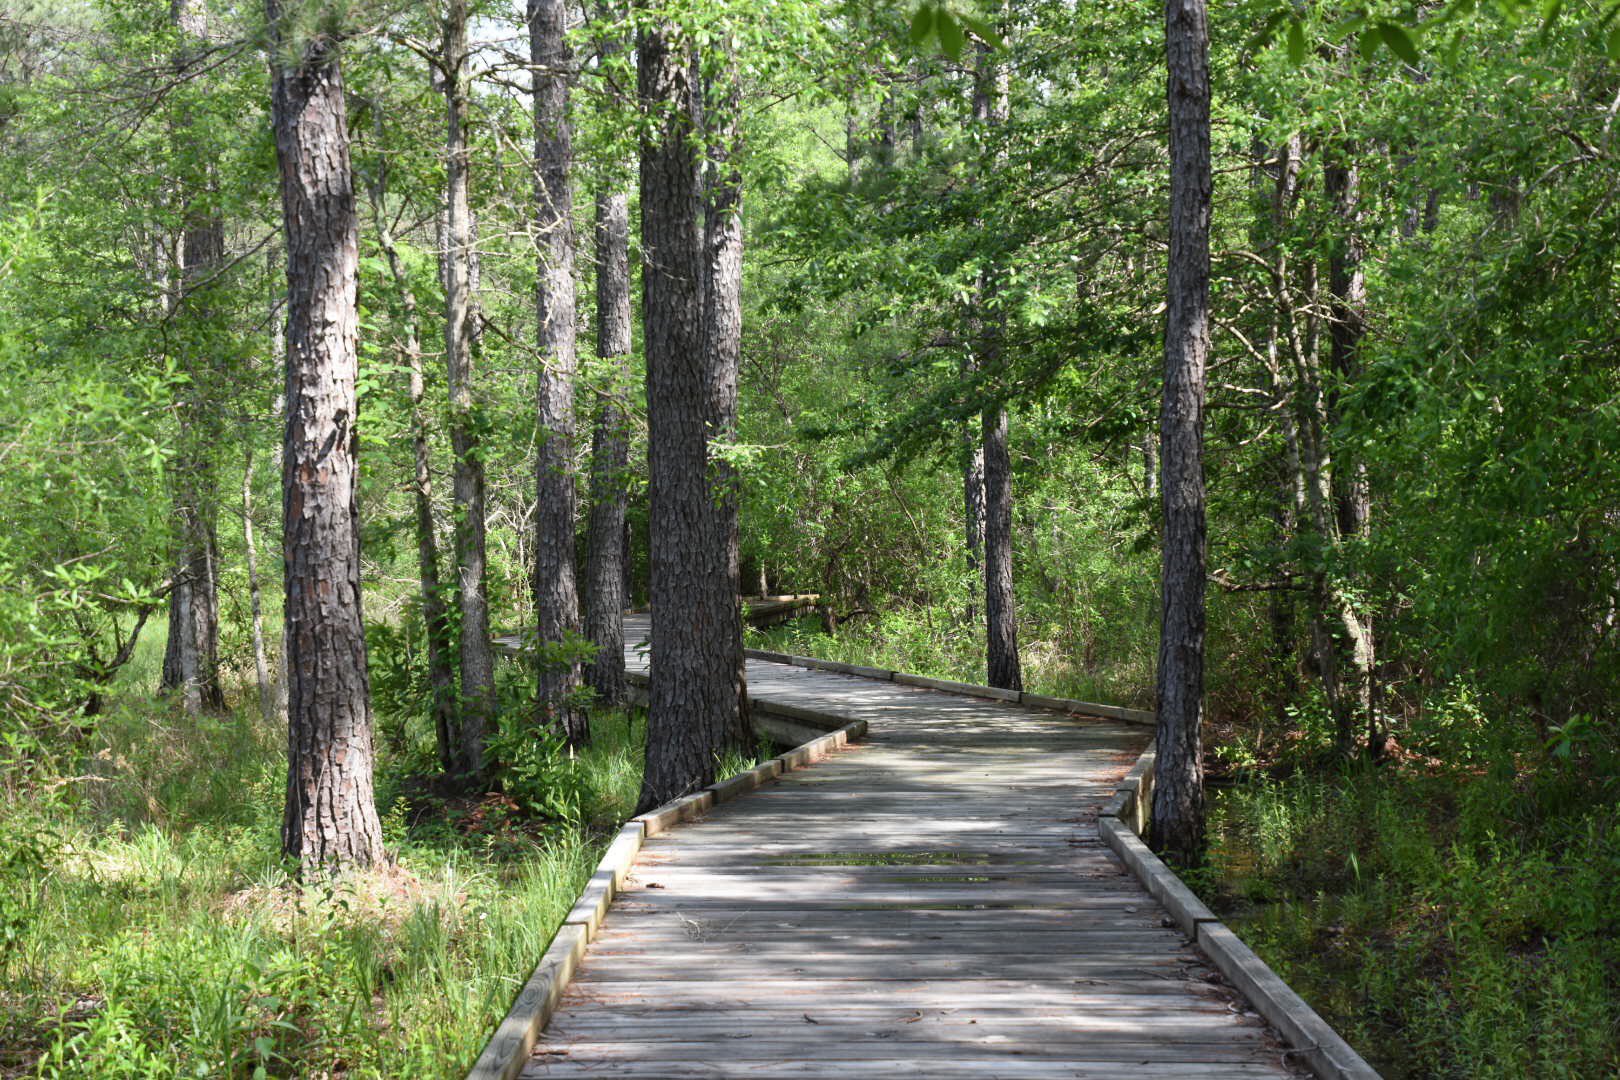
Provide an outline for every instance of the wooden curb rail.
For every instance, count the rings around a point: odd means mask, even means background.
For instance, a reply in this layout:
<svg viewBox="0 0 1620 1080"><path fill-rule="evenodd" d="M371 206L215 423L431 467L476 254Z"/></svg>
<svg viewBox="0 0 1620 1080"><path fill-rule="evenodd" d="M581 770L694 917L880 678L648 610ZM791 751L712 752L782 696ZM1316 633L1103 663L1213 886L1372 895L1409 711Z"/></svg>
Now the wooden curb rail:
<svg viewBox="0 0 1620 1080"><path fill-rule="evenodd" d="M520 1073L636 858L643 841L758 787L788 771L814 763L866 732L868 723L862 719L828 731L843 719L811 708L754 700L758 726L780 740L785 734L826 732L757 767L637 817L621 828L521 992L468 1076L468 1080L512 1080ZM1290 1044L1293 1053L1322 1080L1380 1080L1379 1074L1193 894L1141 839L1150 812L1156 759L1152 745L1139 758L1098 813L1099 836L1224 976ZM1154 723L1153 713L1079 701L1024 694L843 663L747 649L750 658L1084 715L1107 717L1133 723ZM636 690L645 687L646 675L627 673Z"/></svg>
<svg viewBox="0 0 1620 1080"><path fill-rule="evenodd" d="M1151 809L1156 759L1155 749L1150 744L1099 812L1098 829L1102 838L1152 896L1164 906L1178 926L1281 1035L1316 1076L1328 1080L1381 1080L1379 1074L1212 912L1142 841ZM1054 710L1073 715L1099 716L1139 724L1156 724L1156 714L1146 711L1011 691L845 663L759 650L745 650L750 658Z"/></svg>
<svg viewBox="0 0 1620 1080"><path fill-rule="evenodd" d="M1141 839L1150 811L1156 753L1152 745L1143 753L1099 814L1098 826L1101 836L1155 899L1165 907L1178 926L1293 1048L1293 1052L1322 1080L1381 1080L1379 1074L1292 989L1206 907L1179 878Z"/></svg>
<svg viewBox="0 0 1620 1080"><path fill-rule="evenodd" d="M891 682L898 684L1001 701L1076 715L1100 717L1138 724L1152 725L1156 723L1155 714L1150 711L1002 689L975 684L935 678L891 670L748 648L744 654L753 659Z"/></svg>
<svg viewBox="0 0 1620 1080"><path fill-rule="evenodd" d="M750 698L750 704L755 728L780 746L799 747L839 727L843 720L828 714L786 703ZM647 704L648 675L643 672L627 671L625 675L631 703L643 706Z"/></svg>
<svg viewBox="0 0 1620 1080"><path fill-rule="evenodd" d="M590 943L595 938L615 895L622 889L644 840L700 815L707 810L753 790L788 771L813 764L865 734L868 722L857 720L812 739L756 767L630 820L620 829L523 988L468 1075L466 1080L513 1080L522 1069ZM795 707L770 705L771 710Z"/></svg>

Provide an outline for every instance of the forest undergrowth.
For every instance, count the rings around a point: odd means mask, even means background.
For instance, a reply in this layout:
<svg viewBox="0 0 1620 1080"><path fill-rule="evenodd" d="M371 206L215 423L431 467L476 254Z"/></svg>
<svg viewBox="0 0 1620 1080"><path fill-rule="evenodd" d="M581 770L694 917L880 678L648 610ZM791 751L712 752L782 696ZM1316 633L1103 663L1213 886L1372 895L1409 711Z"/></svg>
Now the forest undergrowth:
<svg viewBox="0 0 1620 1080"><path fill-rule="evenodd" d="M1384 761L1344 763L1333 758L1331 724L1319 700L1290 707L1286 724L1259 724L1252 716L1221 716L1210 726L1212 776L1208 862L1180 872L1240 935L1390 1080L1620 1076L1620 768L1587 727L1575 723L1542 738L1532 724L1494 723L1473 695L1453 692L1403 726ZM901 609L827 634L810 619L754 633L751 645L982 684L982 645L942 616ZM1151 659L1134 665L1128 648L1109 669L1087 672L1067 663L1026 667L1026 687L1037 692L1113 703L1150 704Z"/></svg>
<svg viewBox="0 0 1620 1080"><path fill-rule="evenodd" d="M1221 916L1390 1080L1610 1076L1620 1074L1620 812L1613 761L1555 741L1551 750L1531 739L1512 739L1510 725L1497 725L1489 743L1431 742L1424 752L1396 752L1387 762L1329 765L1307 737L1269 761L1250 760L1247 778L1212 791L1208 863L1185 876ZM1455 702L1436 710L1441 726L1472 706ZM1228 756L1242 761L1246 748L1227 746ZM1468 721L1458 731L1494 730Z"/></svg>
<svg viewBox="0 0 1620 1080"><path fill-rule="evenodd" d="M378 797L393 865L331 883L301 886L277 852L285 768L284 724L265 721L251 699L224 715L185 718L171 699L152 697L164 633L160 626L121 682L105 716L86 732L88 768L0 803L0 1076L89 1077L387 1077L460 1075L474 1059L581 889L617 826L631 814L639 788L645 717L638 711L596 711L592 746L576 758L530 754L500 793L448 799L425 782L433 735L407 704L420 687L410 661L373 636L374 686L378 702ZM541 796L564 814L536 809ZM752 762L722 762L728 773Z"/></svg>

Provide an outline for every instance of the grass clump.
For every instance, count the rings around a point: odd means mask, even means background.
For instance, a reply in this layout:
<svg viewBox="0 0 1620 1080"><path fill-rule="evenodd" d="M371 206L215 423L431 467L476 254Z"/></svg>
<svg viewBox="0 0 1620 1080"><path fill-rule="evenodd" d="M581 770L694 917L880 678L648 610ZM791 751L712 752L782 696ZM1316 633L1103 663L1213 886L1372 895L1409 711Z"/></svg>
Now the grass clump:
<svg viewBox="0 0 1620 1080"><path fill-rule="evenodd" d="M9 794L0 810L0 1075L59 1077L453 1076L467 1069L587 880L613 830L631 810L639 786L641 721L631 713L601 712L594 721L595 744L568 765L577 813L567 822L537 818L506 795L448 800L431 798L410 774L384 767L377 782L393 865L318 887L299 888L278 854L285 735L249 706L217 717L190 718L139 695L142 705L120 704L88 734L83 774Z"/></svg>
<svg viewBox="0 0 1620 1080"><path fill-rule="evenodd" d="M1281 778L1260 778L1214 793L1209 863L1188 878L1247 942L1389 1078L1595 1077L1620 1074L1620 819L1609 762L1559 759L1536 747L1499 744L1458 748L1439 756L1397 752L1389 762L1325 768L1284 766Z"/></svg>

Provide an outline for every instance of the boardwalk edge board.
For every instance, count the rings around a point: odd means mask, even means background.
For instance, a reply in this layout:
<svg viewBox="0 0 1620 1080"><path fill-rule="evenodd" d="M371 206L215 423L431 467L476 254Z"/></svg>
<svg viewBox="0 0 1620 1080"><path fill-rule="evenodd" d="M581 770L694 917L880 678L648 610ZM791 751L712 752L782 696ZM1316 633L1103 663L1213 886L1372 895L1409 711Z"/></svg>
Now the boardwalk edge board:
<svg viewBox="0 0 1620 1080"><path fill-rule="evenodd" d="M1151 725L1157 722L1154 712L1098 703L1001 689L983 685L935 678L891 670L756 649L745 649L748 658L940 691L996 700L1075 715L1107 718L1135 724Z"/></svg>
<svg viewBox="0 0 1620 1080"><path fill-rule="evenodd" d="M1141 840L1151 805L1156 748L1149 746L1099 813L1098 830L1103 840L1231 983L1288 1042L1296 1055L1321 1080L1381 1080L1380 1075L1229 928L1225 926Z"/></svg>
<svg viewBox="0 0 1620 1080"><path fill-rule="evenodd" d="M644 840L700 815L706 810L753 790L788 771L819 762L867 732L867 721L858 720L811 739L774 759L625 822L616 835L533 972L467 1076L467 1080L512 1080L520 1073L591 941L595 939L613 899L622 889ZM771 711L785 707L773 704Z"/></svg>
<svg viewBox="0 0 1620 1080"><path fill-rule="evenodd" d="M756 728L778 745L796 747L811 741L832 730L836 730L843 720L833 715L803 708L786 703L752 699L750 704ZM625 675L627 684L627 699L633 704L644 706L648 703L646 689L648 677L644 672L627 671Z"/></svg>

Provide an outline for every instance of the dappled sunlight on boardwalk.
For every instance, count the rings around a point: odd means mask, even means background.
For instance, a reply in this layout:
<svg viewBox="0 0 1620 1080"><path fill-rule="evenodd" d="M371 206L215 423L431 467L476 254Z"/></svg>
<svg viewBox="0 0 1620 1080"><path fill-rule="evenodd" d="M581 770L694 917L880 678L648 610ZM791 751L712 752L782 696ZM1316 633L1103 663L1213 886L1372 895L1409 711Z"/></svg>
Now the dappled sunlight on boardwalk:
<svg viewBox="0 0 1620 1080"><path fill-rule="evenodd" d="M889 1074L934 1077L1288 1077L1277 1040L1229 989L1097 838L1097 810L1149 739L1142 726L1072 719L1013 705L751 660L749 689L758 699L870 721L868 740L646 842L629 885L614 906L522 1075L656 1077L841 1077ZM627 628L629 663L645 667L633 645L645 635L645 621Z"/></svg>

